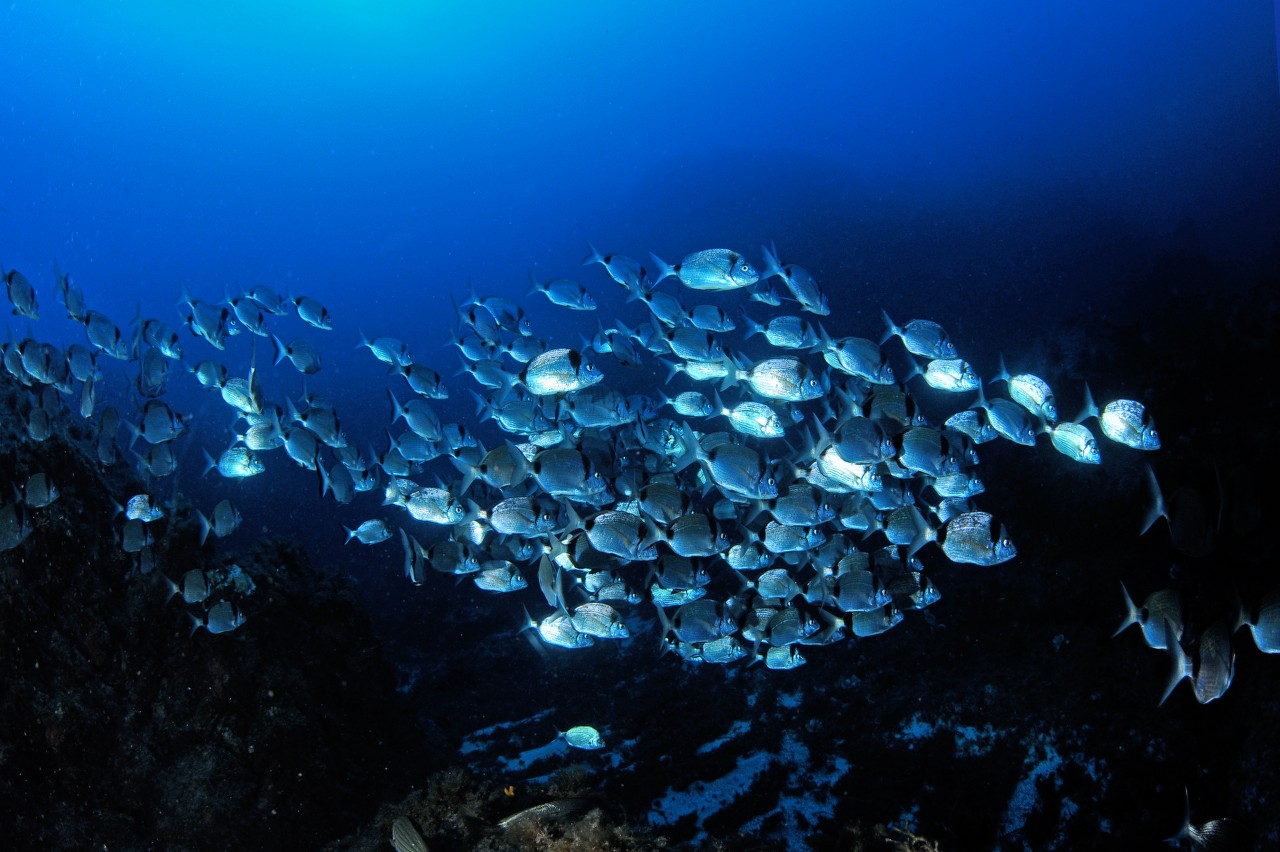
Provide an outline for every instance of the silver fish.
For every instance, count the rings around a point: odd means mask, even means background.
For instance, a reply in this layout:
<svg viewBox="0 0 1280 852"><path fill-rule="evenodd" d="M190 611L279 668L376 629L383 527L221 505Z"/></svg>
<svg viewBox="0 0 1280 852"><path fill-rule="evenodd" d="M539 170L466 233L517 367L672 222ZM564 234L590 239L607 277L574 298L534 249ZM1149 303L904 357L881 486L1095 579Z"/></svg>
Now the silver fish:
<svg viewBox="0 0 1280 852"><path fill-rule="evenodd" d="M582 261L584 266L596 263L601 264L612 279L622 286L634 292L645 287L646 269L637 261L628 257L612 253L603 255L592 245L588 243L590 254Z"/></svg>
<svg viewBox="0 0 1280 852"><path fill-rule="evenodd" d="M23 499L28 508L43 508L49 506L60 496L60 492L45 472L38 472L29 476L23 488Z"/></svg>
<svg viewBox="0 0 1280 852"><path fill-rule="evenodd" d="M772 245L767 248L762 247L766 262L763 277L767 278L775 276L781 278L791 295L800 305L803 310L822 316L830 315L830 306L826 296L810 273L795 264L782 264L778 261L776 247Z"/></svg>
<svg viewBox="0 0 1280 852"><path fill-rule="evenodd" d="M312 375L320 371L322 366L320 355L313 345L305 338L299 336L286 345L277 337L271 336L274 349L274 363L278 365L286 356L296 369L305 375Z"/></svg>
<svg viewBox="0 0 1280 852"><path fill-rule="evenodd" d="M1014 401L1025 408L1032 414L1047 421L1051 425L1056 423L1058 419L1055 395L1047 382L1033 374L1010 375L1007 371L1002 354L998 373L990 383L1005 382L1010 396Z"/></svg>
<svg viewBox="0 0 1280 852"><path fill-rule="evenodd" d="M571 616L572 625L580 632L597 638L612 639L628 638L630 633L621 615L610 605L595 600L581 604L574 609Z"/></svg>
<svg viewBox="0 0 1280 852"><path fill-rule="evenodd" d="M232 447L222 453L216 461L205 451L206 465L205 474L215 469L225 478L245 478L262 473L266 468L257 454L245 447Z"/></svg>
<svg viewBox="0 0 1280 852"><path fill-rule="evenodd" d="M441 376L434 370L424 365L415 363L403 367L395 366L392 370L405 378L411 389L422 396L431 399L444 399L448 397L448 391Z"/></svg>
<svg viewBox="0 0 1280 852"><path fill-rule="evenodd" d="M125 506L126 518L139 520L145 523L153 522L164 517L164 512L159 506L153 505L150 495L143 493L130 497Z"/></svg>
<svg viewBox="0 0 1280 852"><path fill-rule="evenodd" d="M519 379L529 392L537 396L548 396L567 393L589 387L603 380L603 373L577 350L562 348L548 351L530 361L519 375Z"/></svg>
<svg viewBox="0 0 1280 852"><path fill-rule="evenodd" d="M1172 629L1166 622L1166 644L1173 659L1173 671L1160 702L1164 703L1183 678L1192 680L1194 697L1201 704L1207 704L1222 697L1230 686L1234 676L1235 655L1231 648L1228 630L1222 622L1215 622L1200 635L1195 657L1189 657L1180 644L1173 636Z"/></svg>
<svg viewBox="0 0 1280 852"><path fill-rule="evenodd" d="M477 587L483 590L503 593L520 590L526 588L528 584L515 565L507 561L482 563L481 570L474 576L473 581Z"/></svg>
<svg viewBox="0 0 1280 852"><path fill-rule="evenodd" d="M1086 386L1086 411L1079 420L1097 417L1103 434L1111 440L1139 450L1151 451L1161 449L1161 438L1142 402L1122 399L1110 402L1100 411L1096 408Z"/></svg>
<svg viewBox="0 0 1280 852"><path fill-rule="evenodd" d="M957 357L956 347L945 330L938 323L928 320L918 319L912 320L902 327L897 326L886 312L882 310L882 314L887 330L881 342L895 336L901 339L910 353L932 359L953 359Z"/></svg>
<svg viewBox="0 0 1280 852"><path fill-rule="evenodd" d="M332 330L332 319L326 307L315 299L304 295L295 297L290 300L294 306L298 317L304 322L320 330Z"/></svg>
<svg viewBox="0 0 1280 852"><path fill-rule="evenodd" d="M604 748L605 744L603 737L595 728L583 725L573 727L561 733L567 744L574 748L586 750L594 750Z"/></svg>
<svg viewBox="0 0 1280 852"><path fill-rule="evenodd" d="M1133 624L1140 624L1146 644L1155 650L1167 650L1166 638L1171 634L1175 641L1182 640L1185 623L1181 595L1175 589L1164 589L1151 593L1140 608L1135 605L1123 583L1120 584L1126 610L1124 621L1112 635L1117 636Z"/></svg>
<svg viewBox="0 0 1280 852"><path fill-rule="evenodd" d="M1251 620L1243 606L1239 610L1235 630L1247 627L1258 650L1267 654L1280 654L1280 589L1269 593L1262 599L1256 619Z"/></svg>
<svg viewBox="0 0 1280 852"><path fill-rule="evenodd" d="M747 370L739 369L734 372L732 382L726 381L726 385L735 382L746 381L756 393L769 399L791 402L800 402L820 398L824 393L822 384L805 363L794 357L784 356L758 362Z"/></svg>
<svg viewBox="0 0 1280 852"><path fill-rule="evenodd" d="M230 500L224 499L215 505L211 518L206 517L197 510L197 515L201 530L201 545L205 544L209 532L220 538L228 536L240 526L242 517Z"/></svg>
<svg viewBox="0 0 1280 852"><path fill-rule="evenodd" d="M531 284L528 294L541 293L553 304L577 311L594 311L597 307L595 299L582 285L568 279L555 279L540 283L530 269L529 276Z"/></svg>
<svg viewBox="0 0 1280 852"><path fill-rule="evenodd" d="M727 249L710 249L693 253L685 257L681 262L674 265L667 264L656 255L650 254L656 265L657 273L654 277L654 284L674 275L689 289L722 291L748 287L757 282L760 276L756 269L738 253Z"/></svg>
<svg viewBox="0 0 1280 852"><path fill-rule="evenodd" d="M990 566L1006 562L1017 555L1016 547L1001 527L998 532L992 528L993 516L984 512L969 512L953 518L945 525L942 540L943 551L952 562Z"/></svg>
<svg viewBox="0 0 1280 852"><path fill-rule="evenodd" d="M828 365L844 373L876 384L889 385L895 383L895 376L893 368L880 346L873 341L857 337L829 338L824 333L820 342L824 359Z"/></svg>
<svg viewBox="0 0 1280 852"><path fill-rule="evenodd" d="M372 340L366 338L361 329L360 334L360 341L356 348L368 348L376 358L390 365L406 366L414 362L408 345L401 341L390 337L378 337Z"/></svg>
<svg viewBox="0 0 1280 852"><path fill-rule="evenodd" d="M8 297L13 306L13 313L34 320L39 318L37 299L34 289L27 278L20 272L16 270L9 270L3 274Z"/></svg>
<svg viewBox="0 0 1280 852"><path fill-rule="evenodd" d="M970 364L962 359L934 359L929 361L922 372L912 373L921 375L929 386L935 389L953 393L961 393L977 390L981 383Z"/></svg>
<svg viewBox="0 0 1280 852"><path fill-rule="evenodd" d="M809 349L819 345L821 338L818 331L804 319L794 316L780 316L772 318L765 326L755 322L743 313L743 319L747 330L744 338L748 339L757 334L762 334L769 343L775 347L789 349Z"/></svg>
<svg viewBox="0 0 1280 852"><path fill-rule="evenodd" d="M274 315L285 315L288 311L286 300L276 293L273 289L266 285L256 285L246 290L245 295L252 300L263 310Z"/></svg>
<svg viewBox="0 0 1280 852"><path fill-rule="evenodd" d="M345 543L349 543L352 539L356 539L362 543L368 545L378 544L390 538L391 534L385 523L380 519L371 519L363 522L356 528L343 527L347 534Z"/></svg>
<svg viewBox="0 0 1280 852"><path fill-rule="evenodd" d="M193 634L202 627L212 634L221 634L233 631L245 622L245 616L233 603L224 600L217 603L211 607L203 620L189 614L193 623L191 633Z"/></svg>
<svg viewBox="0 0 1280 852"><path fill-rule="evenodd" d="M1052 445L1060 452L1075 461L1086 464L1101 464L1101 454L1094 436L1087 427L1076 423L1064 422L1052 427L1046 426Z"/></svg>

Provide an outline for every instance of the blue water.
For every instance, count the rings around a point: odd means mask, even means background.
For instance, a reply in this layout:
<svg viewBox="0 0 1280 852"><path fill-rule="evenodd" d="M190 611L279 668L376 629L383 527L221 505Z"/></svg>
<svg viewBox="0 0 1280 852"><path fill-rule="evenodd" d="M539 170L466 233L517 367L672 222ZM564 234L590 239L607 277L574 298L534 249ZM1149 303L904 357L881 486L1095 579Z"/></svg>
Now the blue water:
<svg viewBox="0 0 1280 852"><path fill-rule="evenodd" d="M523 300L531 268L538 277L576 276L598 295L602 320L621 310L623 294L598 268L580 268L588 243L647 261L650 250L671 261L700 248L729 245L760 261L759 245L775 239L785 258L808 267L832 297L832 331L876 337L880 311L939 319L988 375L999 353L1028 349L1041 331L1081 315L1122 324L1142 321L1147 306L1169 302L1172 292L1117 287L1176 242L1187 220L1227 282L1246 282L1275 255L1280 227L1280 71L1275 10L1262 3L813 3L796 12L774 3L652 3L628 12L597 3L440 5L408 2L12 3L0 11L0 264L25 271L40 295L39 338L67 344L84 336L55 303L52 262L71 272L93 306L124 326L139 312L177 325L180 288L209 301L255 283L319 298L336 318L334 332L313 332L291 317L280 321L281 337L306 334L321 348L326 368L307 385L337 401L348 433L385 447L384 368L356 346L360 334L397 336L446 375L457 367L455 352L435 347L453 328L451 300L474 288ZM233 492L250 536L265 527L300 534L320 553L375 509L319 503L313 477L276 456L271 475ZM189 383L175 381L169 402L200 415L173 485L200 498L226 485L199 481L199 446L229 442L227 408ZM536 324L565 344L594 331L597 315L567 316L535 298L524 300ZM303 381L286 368L265 376L268 398L297 397ZM444 408L445 418L473 422L471 399L459 393ZM235 371L248 368L248 344L235 338L224 359ZM181 331L190 364L218 353ZM125 411L130 404L122 381L103 391ZM27 335L27 321L9 318L11 334ZM391 577L399 549L380 553Z"/></svg>

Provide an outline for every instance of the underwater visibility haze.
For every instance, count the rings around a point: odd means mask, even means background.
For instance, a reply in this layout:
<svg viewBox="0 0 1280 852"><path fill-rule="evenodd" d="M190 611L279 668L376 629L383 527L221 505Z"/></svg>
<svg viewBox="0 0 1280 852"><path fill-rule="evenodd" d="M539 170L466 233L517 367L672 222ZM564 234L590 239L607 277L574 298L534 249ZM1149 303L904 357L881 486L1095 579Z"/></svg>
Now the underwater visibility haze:
<svg viewBox="0 0 1280 852"><path fill-rule="evenodd" d="M1280 32L1272 5L1169 3L586 4L339 2L45 4L16 0L0 11L0 268L8 301L0 387L0 813L12 848L501 850L1274 848L1280 841L1276 808L1280 584L1272 529L1280 224Z"/></svg>

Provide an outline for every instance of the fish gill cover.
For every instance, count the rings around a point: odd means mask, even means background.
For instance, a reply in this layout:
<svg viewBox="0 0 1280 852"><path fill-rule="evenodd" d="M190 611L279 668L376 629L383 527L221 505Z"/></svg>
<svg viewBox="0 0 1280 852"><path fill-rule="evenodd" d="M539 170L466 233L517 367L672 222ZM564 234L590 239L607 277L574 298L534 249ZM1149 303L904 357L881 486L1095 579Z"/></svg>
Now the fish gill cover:
<svg viewBox="0 0 1280 852"><path fill-rule="evenodd" d="M1252 371L1275 352L1280 123L1260 14L1162 6L1074 10L819 7L786 15L751 6L604 14L586 6L553 15L497 4L478 17L402 4L230 6L222 13L139 4L77 12L14 5L5 13L6 163L0 249L11 320L3 355L5 497L1 498L4 801L21 846L434 848L1055 848L1275 838L1271 679L1280 619L1267 519L1276 502L1261 478L1275 395Z"/></svg>

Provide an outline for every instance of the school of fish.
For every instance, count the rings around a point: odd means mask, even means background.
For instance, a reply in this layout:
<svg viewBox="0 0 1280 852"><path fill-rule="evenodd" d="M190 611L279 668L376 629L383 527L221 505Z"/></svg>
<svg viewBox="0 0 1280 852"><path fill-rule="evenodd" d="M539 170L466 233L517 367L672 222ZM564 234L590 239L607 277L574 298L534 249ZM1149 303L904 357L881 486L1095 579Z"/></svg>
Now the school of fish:
<svg viewBox="0 0 1280 852"><path fill-rule="evenodd" d="M92 308L69 276L55 269L56 292L69 317L85 326L85 341L62 348L28 337L3 344L3 367L26 389L20 414L29 441L45 441L69 409L94 425L96 456L103 466L123 464L122 433L141 479L155 485L175 471L174 442L188 440L188 418L163 399L169 382L189 374L238 420L230 446L203 448L206 473L243 481L286 461L315 472L319 493L338 504L369 503L368 520L344 531L345 541L371 546L398 540L406 579L423 585L432 573L465 575L487 593L526 592L522 626L542 644L570 650L627 638L656 620L660 648L692 663L762 662L769 669L795 669L813 647L883 633L941 598L919 555L934 546L952 563L994 567L1017 556L1012 535L976 502L985 489L977 473L980 445L1001 439L1032 448L1044 434L1052 447L1080 464L1101 464L1104 447L1089 422L1110 442L1144 452L1160 448L1160 436L1142 403L1118 398L1098 408L1086 386L1081 416L1064 421L1051 385L1035 374L1000 369L985 382L939 323L922 318L899 325L885 312L883 333L849 337L815 277L768 246L762 268L728 248L696 251L673 265L653 255L651 264L592 248L583 266L596 267L635 304L632 318L614 317L582 341L543 338L517 300L472 292L456 309L455 348L481 423L473 427L441 418L442 400L464 395L440 374L457 357L440 349L418 358L406 341L360 335L360 345L389 368L387 448L361 452L343 431L336 406L315 394L275 401L264 398L260 372L285 363L306 377L323 370L321 336L335 327L321 302L258 285L213 304L182 292L183 335L160 319L139 317L126 329ZM252 581L236 566L169 577L153 556L151 527L169 516L153 493L139 493L117 508L120 545L147 575L159 567L172 596L186 603L192 629L224 634L241 626ZM1219 659L1227 635L1201 640L1196 663L1183 654L1175 604L1159 600L1135 607L1126 594L1128 624L1139 622L1151 647L1173 647L1179 677L1192 678L1199 700L1218 696L1230 681L1230 662ZM37 471L0 508L0 551L19 547L33 529L29 517L58 498L56 483ZM599 303L586 286L568 278L540 280L531 273L529 295L571 312L596 312ZM105 358L123 363L140 403L127 415L97 402ZM13 313L32 322L39 318L36 290L22 272L2 271ZM243 519L227 498L198 516L202 539L232 535ZM257 341L247 376L233 376L219 357L236 336ZM1269 654L1277 648L1274 604L1241 621ZM282 340L272 328L291 312L315 334ZM926 395L950 416L931 421L917 403ZM594 748L594 740L575 727L568 742Z"/></svg>

